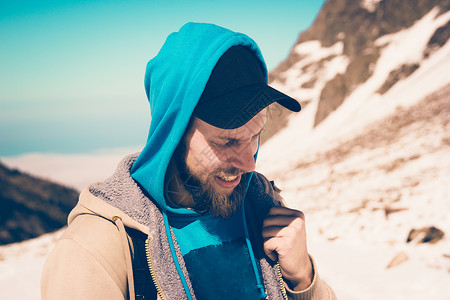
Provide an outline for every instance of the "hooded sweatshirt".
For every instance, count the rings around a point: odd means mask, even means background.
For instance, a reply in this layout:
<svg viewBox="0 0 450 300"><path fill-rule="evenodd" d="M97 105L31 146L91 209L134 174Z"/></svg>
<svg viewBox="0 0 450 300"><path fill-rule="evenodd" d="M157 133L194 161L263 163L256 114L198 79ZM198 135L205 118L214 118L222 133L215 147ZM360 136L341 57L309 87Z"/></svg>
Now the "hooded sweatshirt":
<svg viewBox="0 0 450 300"><path fill-rule="evenodd" d="M175 208L168 206L164 194L164 180L170 160L185 131L193 111L213 69L219 58L232 46L243 45L252 50L261 62L267 75L264 60L255 42L245 35L210 24L188 23L177 32L169 36L157 56L148 63L145 78L145 89L149 100L152 120L146 145L141 153L124 158L113 175L103 182L91 185L82 191L79 202L69 216L69 226L50 255L44 267L42 278L42 299L134 299L134 282L131 259L135 252L124 227L135 229L147 235L147 256L150 272L160 298L173 299L196 299L183 256L175 234L169 223L168 214L183 215L194 218L197 213L185 208ZM240 220L244 223L245 237L255 273L270 299L280 299L287 295L296 299L333 299L333 291L319 279L318 274L314 272L313 282L307 290L300 292L293 292L285 288L278 265L267 259L262 249L261 230L262 222L270 207L280 204L280 199L263 176L257 173L248 177L247 190Z"/></svg>
<svg viewBox="0 0 450 300"><path fill-rule="evenodd" d="M216 267L210 267L218 273L205 274L204 270L199 270L206 257L228 257L232 253L241 253L243 257L237 255L229 264L236 263L235 268L240 268L244 274L254 273L253 277L245 275L236 279L236 289L240 284L250 296L253 285L260 290L260 296L265 297L261 276L246 234L245 218L241 215L233 217L231 222L217 217L201 215L192 210L184 208L174 208L168 205L168 201L165 197L164 182L170 160L185 131L190 119L211 74L220 57L233 46L244 46L253 51L260 61L267 82L267 69L259 49L255 42L247 36L210 24L187 23L177 32L169 36L157 56L148 63L145 78L145 88L152 112L152 120L146 145L131 170L131 175L157 203L163 214L167 232L173 228L179 241L184 257L190 257L187 261L190 276L196 278L193 284L208 281L212 278L222 281L233 274L226 274L218 267L223 264L215 259L210 258L210 263L216 262ZM187 294L191 293L180 268L176 266ZM207 243L200 245L192 244L196 237ZM173 243L169 235L169 242L174 259L175 257ZM250 266L238 264L238 260L249 261ZM235 233L231 237L219 232L230 232ZM233 265L228 272L233 273ZM254 294L251 298L258 298Z"/></svg>
<svg viewBox="0 0 450 300"><path fill-rule="evenodd" d="M167 169L175 149L180 141L191 118L192 113L200 98L213 69L221 56L231 47L240 45L252 50L260 61L267 81L267 68L261 53L256 43L249 37L241 33L237 33L212 24L187 23L177 32L170 34L156 57L149 61L147 65L144 83L152 118L146 144L131 170L132 177L148 192L163 210L171 212L190 214L190 210L175 210L167 206L164 196L164 180Z"/></svg>

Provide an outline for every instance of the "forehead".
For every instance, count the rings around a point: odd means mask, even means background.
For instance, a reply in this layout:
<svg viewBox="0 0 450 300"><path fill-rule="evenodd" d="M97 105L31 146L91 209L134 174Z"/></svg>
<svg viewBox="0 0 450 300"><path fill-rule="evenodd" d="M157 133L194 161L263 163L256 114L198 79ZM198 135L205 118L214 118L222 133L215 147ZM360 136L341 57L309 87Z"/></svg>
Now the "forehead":
<svg viewBox="0 0 450 300"><path fill-rule="evenodd" d="M250 138L260 133L264 126L267 118L267 108L265 108L256 115L245 124L242 126L235 129L224 129L216 127L205 122L195 117L193 125L193 129L198 131L208 138L212 138L235 139L242 140Z"/></svg>

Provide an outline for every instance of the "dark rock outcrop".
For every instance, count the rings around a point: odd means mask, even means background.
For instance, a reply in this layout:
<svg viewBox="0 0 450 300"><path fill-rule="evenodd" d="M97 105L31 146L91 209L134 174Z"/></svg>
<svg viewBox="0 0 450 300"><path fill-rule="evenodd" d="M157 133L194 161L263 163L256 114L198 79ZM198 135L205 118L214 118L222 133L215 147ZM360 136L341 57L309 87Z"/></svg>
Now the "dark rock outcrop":
<svg viewBox="0 0 450 300"><path fill-rule="evenodd" d="M75 206L78 196L78 192L74 190L49 181L25 174L17 170L10 169L0 163L0 245L17 242L36 237L42 234L56 230L66 225L68 213Z"/></svg>
<svg viewBox="0 0 450 300"><path fill-rule="evenodd" d="M407 239L407 243L414 241L418 242L419 243L431 243L433 244L438 242L444 237L445 233L441 230L438 228L434 226L430 226L428 227L424 227L417 229L411 229L411 230L408 235Z"/></svg>

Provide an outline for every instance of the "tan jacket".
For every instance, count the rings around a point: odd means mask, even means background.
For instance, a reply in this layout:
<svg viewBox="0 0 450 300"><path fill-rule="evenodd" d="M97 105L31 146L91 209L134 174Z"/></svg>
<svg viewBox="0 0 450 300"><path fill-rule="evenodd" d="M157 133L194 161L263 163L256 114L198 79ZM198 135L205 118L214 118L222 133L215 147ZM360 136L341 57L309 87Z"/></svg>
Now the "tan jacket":
<svg viewBox="0 0 450 300"><path fill-rule="evenodd" d="M115 190L109 195L98 196L100 183L87 187L81 192L79 202L69 215L68 226L48 258L43 269L41 287L42 299L135 299L132 260L133 251L131 241L125 230L125 227L136 229L148 235L149 244L147 257L153 267L152 276L158 290L158 299L186 299L180 280L174 268L172 259L168 250L162 217L158 209L148 198L146 206L140 207L134 198L147 198L137 190L132 178L118 181L114 174L106 183L113 184ZM290 291L283 282L279 286L274 269L262 258L260 262L266 288L270 299L282 298L286 296L290 299L337 299L330 287L320 279L314 263L314 274L313 283L306 290L299 292ZM264 186L265 191L274 194L272 187L265 177L257 173L256 179ZM117 194L131 186L135 196L131 198L115 198ZM128 170L136 157L132 156L124 159L118 169ZM138 206L138 210L128 211L120 207L120 199L124 200L128 208ZM181 265L185 268L181 254L178 251L177 255ZM253 211L260 209L255 206L248 209ZM253 231L250 223L249 230ZM147 218L144 222L141 218Z"/></svg>

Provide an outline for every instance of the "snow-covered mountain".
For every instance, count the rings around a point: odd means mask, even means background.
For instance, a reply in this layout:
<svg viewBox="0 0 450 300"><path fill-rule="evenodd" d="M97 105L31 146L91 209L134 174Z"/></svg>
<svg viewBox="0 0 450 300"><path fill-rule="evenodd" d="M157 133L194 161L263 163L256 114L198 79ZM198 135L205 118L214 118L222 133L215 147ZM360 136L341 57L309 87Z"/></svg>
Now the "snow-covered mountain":
<svg viewBox="0 0 450 300"><path fill-rule="evenodd" d="M448 17L445 16L450 8L450 1L428 0L424 1L414 0L408 1L384 0L361 1L343 0L330 0L325 3L313 25L306 31L301 34L286 60L271 72L270 81L271 85L281 88L292 95L302 100L304 105L312 104L316 109L312 126L317 126L334 111L362 84L371 84L370 92L382 95L389 91L398 81L411 75L431 56L446 43L449 33Z"/></svg>
<svg viewBox="0 0 450 300"><path fill-rule="evenodd" d="M335 147L345 139L350 139L359 134L364 134L367 130L366 126L395 113L398 108L415 105L429 95L446 87L450 82L450 45L448 41L450 34L450 1L358 1L332 0L326 2L311 29L301 34L298 42L293 48L288 58L271 73L271 85L299 99L303 106L301 113L289 116L289 126L296 129L295 138L302 141L298 143L289 143L292 147L279 146L281 153L292 154L304 151L312 153L316 150ZM346 54L354 46L346 46L358 39L348 37L352 32L339 31L339 25L358 29L363 24L353 15L362 14L364 20L370 16L387 14L386 7L403 11L405 6L415 6L417 2L430 9L426 13L423 9L416 22L408 21L409 27L396 28L396 32L381 34L383 31L374 24L369 26L371 30L379 33L377 37L363 43L371 46L359 49L357 53L370 53L377 52L376 59L372 59L370 64L362 64L360 54ZM292 135L288 130L277 132L276 137L270 139L265 148L275 148ZM279 159L277 164L263 162L260 155L260 164L267 170L291 165L289 161L284 165ZM321 31L312 29L325 27L335 32L336 43L331 42L335 39L322 37ZM340 15L345 13L343 20L329 17L330 13ZM336 87L335 82L341 80L347 84L340 88ZM381 17L380 24L390 21ZM314 40L312 34L317 32L318 39ZM386 4L394 2L397 6L392 7ZM276 108L272 112L275 116L279 113ZM360 67L351 67L357 62ZM424 5L429 2L437 5ZM389 15L397 15L391 11ZM335 22L330 23L329 18Z"/></svg>
<svg viewBox="0 0 450 300"><path fill-rule="evenodd" d="M283 129L262 145L258 160L257 169L275 181L282 190L288 205L305 211L310 251L316 256L322 276L335 288L339 299L450 299L450 120L450 1L370 1L332 0L326 2L312 27L300 35L289 56L271 75L271 85L303 101L301 113L288 115ZM413 229L434 226L444 233L444 238L433 244L420 243L418 239L407 243L408 234ZM401 263L393 267L386 268L394 258ZM276 116L280 112L276 108L272 113Z"/></svg>

